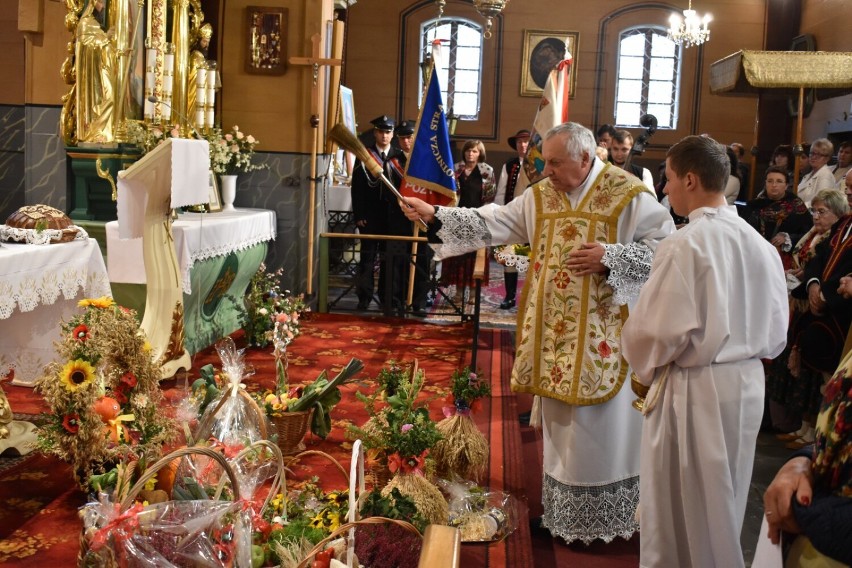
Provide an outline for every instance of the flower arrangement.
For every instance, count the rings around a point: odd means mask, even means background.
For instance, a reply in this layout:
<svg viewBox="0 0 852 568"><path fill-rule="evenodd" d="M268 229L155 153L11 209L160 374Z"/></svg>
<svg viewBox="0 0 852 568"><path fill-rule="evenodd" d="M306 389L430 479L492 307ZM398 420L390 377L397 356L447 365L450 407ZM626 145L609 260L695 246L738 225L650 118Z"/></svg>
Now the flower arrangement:
<svg viewBox="0 0 852 568"><path fill-rule="evenodd" d="M212 129L206 137L210 146L210 159L213 172L222 175L235 175L239 173L246 173L263 168L266 166L252 163L252 158L259 141L252 136L244 133L235 125L230 131L225 132L217 128Z"/></svg>
<svg viewBox="0 0 852 568"><path fill-rule="evenodd" d="M441 439L441 435L431 418L427 406L415 403L425 381L424 374L416 369L416 364L412 372L403 372L394 394L386 397L386 406L377 411L375 404L375 395L372 399L359 392L355 395L365 404L372 417L362 427L350 426L347 435L350 439L360 438L373 462L373 468L378 464L385 464L394 477L382 490L382 495L386 496L396 489L414 502L420 514L431 523L445 523L448 515L447 504L440 492L426 477L432 468L429 458L430 449Z"/></svg>
<svg viewBox="0 0 852 568"><path fill-rule="evenodd" d="M311 310L304 301L304 295L292 296L289 290L283 290L280 282L283 274L283 268L272 272L268 271L265 264L261 263L257 271L253 276L248 287L241 316L241 322L249 345L257 347L265 347L271 342L275 341L276 352L284 349L300 334L300 317Z"/></svg>
<svg viewBox="0 0 852 568"><path fill-rule="evenodd" d="M273 497L262 518L254 520L254 531L253 540L256 558L259 566L273 566L297 564L312 547L345 523L349 508L349 490L324 492L319 486L319 477L313 477L302 485L300 489L278 494Z"/></svg>
<svg viewBox="0 0 852 568"><path fill-rule="evenodd" d="M36 391L43 395L51 411L43 416L43 424L39 429L37 446L43 453L51 453L72 464L78 483L86 490L90 475L110 469L112 463L127 459L150 461L160 456L162 445L174 436L174 424L161 412L162 394L159 388L160 370L152 359L150 346L145 340L133 311L117 306L110 297L86 299L78 303L85 311L61 324L62 336L57 348L59 361L50 364L45 375L35 384Z"/></svg>
<svg viewBox="0 0 852 568"><path fill-rule="evenodd" d="M126 135L128 143L136 145L142 150L142 155L146 154L152 150L162 142L170 137L178 137L181 135L176 127L170 131L165 131L157 125L149 124L136 120L125 120Z"/></svg>
<svg viewBox="0 0 852 568"><path fill-rule="evenodd" d="M491 395L490 384L481 378L481 373L475 373L468 367L453 372L451 379L451 390L446 399L446 405L442 408L445 418L437 424L437 428L444 438L435 445L434 454L439 474L445 477L456 475L466 479L478 479L484 472L487 465L489 450L488 442L473 422L471 415L481 409L481 399Z"/></svg>

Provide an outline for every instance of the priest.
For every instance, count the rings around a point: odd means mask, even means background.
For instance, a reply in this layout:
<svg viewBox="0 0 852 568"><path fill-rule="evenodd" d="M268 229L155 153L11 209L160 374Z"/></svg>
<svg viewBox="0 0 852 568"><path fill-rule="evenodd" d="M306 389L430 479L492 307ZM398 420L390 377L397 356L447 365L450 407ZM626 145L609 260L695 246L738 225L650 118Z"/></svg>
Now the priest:
<svg viewBox="0 0 852 568"><path fill-rule="evenodd" d="M430 225L428 237L440 259L494 245L531 243L532 261L519 310L517 351L512 374L512 390L542 396L541 417L544 438L543 527L570 542L629 538L636 530L635 512L639 496L639 415L631 410L632 394L622 387L629 370L621 354L620 337L627 310L622 304L633 298L646 278L656 244L675 229L671 217L639 179L596 158L593 132L578 124L569 122L556 126L544 135L543 152L545 178L502 206L491 204L475 209L435 207L412 197L402 207L409 219L420 217Z"/></svg>
<svg viewBox="0 0 852 568"><path fill-rule="evenodd" d="M643 409L645 416L641 443L640 566L666 568L676 566L744 567L744 561L739 543L751 477L756 440L763 412L764 374L761 358L772 358L780 354L786 342L788 307L784 271L777 250L738 216L736 208L725 203L724 188L730 169L725 147L705 136L688 136L672 147L667 153L665 190L675 214L689 217L689 224L662 242L657 249L651 273L622 332L623 354L643 384L650 387Z"/></svg>

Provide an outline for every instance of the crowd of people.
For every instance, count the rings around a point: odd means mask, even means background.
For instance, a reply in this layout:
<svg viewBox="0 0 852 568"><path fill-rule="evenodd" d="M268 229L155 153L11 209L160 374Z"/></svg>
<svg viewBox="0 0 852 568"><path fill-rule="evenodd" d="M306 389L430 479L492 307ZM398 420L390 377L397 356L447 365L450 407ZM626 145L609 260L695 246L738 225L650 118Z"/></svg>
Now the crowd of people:
<svg viewBox="0 0 852 568"><path fill-rule="evenodd" d="M816 139L806 151L807 164L798 164L788 145L775 148L770 165L749 189L750 173L742 144L721 145L706 135L687 137L670 148L656 184L648 170L632 163L633 139L629 132L604 125L595 134L577 123L564 123L543 135L544 178L527 188L517 186L531 133L521 129L507 141L516 154L495 174L480 140L465 141L455 170L460 199L457 207L437 207L413 198L384 207L385 217L428 222L428 240L442 266L442 282L462 290L471 285L473 253L482 247L529 243L532 256L521 301L512 389L541 399L536 411L543 431L543 516L533 527L570 542L608 541L640 532L640 566L745 566L739 545L758 432L768 417L785 444L804 453L783 468L767 494L767 515L775 541L783 530L806 533L819 525L809 499L849 511L852 414L850 372L847 335L852 317L852 173L852 144L841 144L836 159L831 141ZM848 558L850 545L811 536L808 547L841 561ZM504 309L515 307L517 277L507 270ZM633 395L628 385L645 397L641 415L633 409ZM375 155L390 141L377 131ZM807 496L794 492L808 482Z"/></svg>

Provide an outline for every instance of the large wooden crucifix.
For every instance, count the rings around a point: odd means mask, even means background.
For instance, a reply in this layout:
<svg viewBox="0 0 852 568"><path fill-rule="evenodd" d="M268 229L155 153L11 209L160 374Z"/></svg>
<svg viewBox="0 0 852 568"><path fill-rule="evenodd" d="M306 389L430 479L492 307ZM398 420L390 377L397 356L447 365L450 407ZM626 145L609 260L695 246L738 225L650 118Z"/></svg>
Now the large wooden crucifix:
<svg viewBox="0 0 852 568"><path fill-rule="evenodd" d="M340 67L342 66L343 36L343 22L335 21L332 45L332 58L324 58L320 56L320 47L321 37L319 33L313 34L311 38L312 44L312 53L310 57L290 57L289 62L294 65L310 66L312 71L311 110L310 124L313 132L311 152L311 171L309 197L308 239L307 270L307 288L306 293L309 297L313 291L313 272L316 204L317 160L319 139L318 130L320 121L319 112L320 101L319 82L320 70L323 66L331 68L332 74L329 84L332 91L328 96L335 111L339 88ZM327 120L336 120L336 115L328 111Z"/></svg>

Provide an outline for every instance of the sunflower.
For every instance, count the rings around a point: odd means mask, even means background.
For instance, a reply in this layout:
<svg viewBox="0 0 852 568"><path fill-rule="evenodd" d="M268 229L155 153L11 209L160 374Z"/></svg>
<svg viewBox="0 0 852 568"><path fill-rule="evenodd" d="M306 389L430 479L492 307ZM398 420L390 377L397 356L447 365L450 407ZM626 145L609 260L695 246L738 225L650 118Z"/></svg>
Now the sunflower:
<svg viewBox="0 0 852 568"><path fill-rule="evenodd" d="M80 359L70 361L63 367L60 379L68 391L74 392L92 382L94 378L95 370L87 361Z"/></svg>
<svg viewBox="0 0 852 568"><path fill-rule="evenodd" d="M80 300L78 303L78 307L87 307L91 306L93 307L105 309L115 305L114 301L111 297L107 296L103 296L99 298L92 298Z"/></svg>

